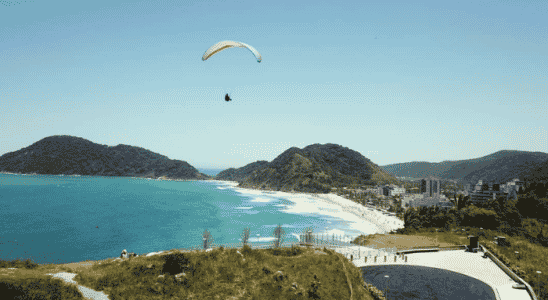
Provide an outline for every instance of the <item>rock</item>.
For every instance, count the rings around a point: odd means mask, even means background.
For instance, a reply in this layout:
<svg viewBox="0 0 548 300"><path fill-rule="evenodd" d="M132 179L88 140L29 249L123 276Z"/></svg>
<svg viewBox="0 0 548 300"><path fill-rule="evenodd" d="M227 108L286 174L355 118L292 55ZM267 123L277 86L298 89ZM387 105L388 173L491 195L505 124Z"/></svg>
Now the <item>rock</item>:
<svg viewBox="0 0 548 300"><path fill-rule="evenodd" d="M274 277L275 280L278 281L282 281L288 277L281 272L282 271L277 271Z"/></svg>

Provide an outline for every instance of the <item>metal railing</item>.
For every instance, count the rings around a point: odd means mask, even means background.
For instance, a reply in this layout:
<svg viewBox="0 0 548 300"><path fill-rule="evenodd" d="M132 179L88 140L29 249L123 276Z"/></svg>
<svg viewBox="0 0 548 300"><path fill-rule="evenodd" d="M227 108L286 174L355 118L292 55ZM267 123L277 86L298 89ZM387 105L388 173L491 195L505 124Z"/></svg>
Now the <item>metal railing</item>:
<svg viewBox="0 0 548 300"><path fill-rule="evenodd" d="M202 247L192 247L184 250L200 250L217 249L221 247L228 249L239 249L243 248L244 244L243 242L235 243L227 243L217 244L213 242L213 243L201 246ZM262 249L275 248L275 241L270 241L268 242L247 242L245 245L247 245L255 249ZM278 244L281 247L287 247L298 246L300 242L288 242L284 241Z"/></svg>
<svg viewBox="0 0 548 300"><path fill-rule="evenodd" d="M298 241L284 241L283 237L279 245L281 247L304 246L306 245L316 247L337 248L353 246L349 236L331 234L333 235L308 233L298 235ZM244 242L232 243L228 243L216 244L205 239L202 245L197 247L195 246L185 250L199 250L216 249L221 247L226 248L234 248L236 249L243 248ZM269 248L276 248L276 240L272 240L274 241L260 242L255 241L244 243L252 248L262 249Z"/></svg>
<svg viewBox="0 0 548 300"><path fill-rule="evenodd" d="M306 244L318 247L334 248L345 247L355 245L349 240L352 239L348 236L331 234L333 235L325 234L317 234L307 233L299 235L300 244Z"/></svg>

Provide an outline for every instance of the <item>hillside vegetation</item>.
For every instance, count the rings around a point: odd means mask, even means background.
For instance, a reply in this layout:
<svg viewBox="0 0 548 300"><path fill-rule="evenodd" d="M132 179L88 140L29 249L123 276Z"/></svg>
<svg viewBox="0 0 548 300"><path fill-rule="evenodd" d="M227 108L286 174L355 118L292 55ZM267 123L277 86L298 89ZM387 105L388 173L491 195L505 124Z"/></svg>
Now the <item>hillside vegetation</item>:
<svg viewBox="0 0 548 300"><path fill-rule="evenodd" d="M248 176L255 171L260 169L268 165L268 161L256 161L245 166L241 168L235 169L237 168L230 168L222 171L215 176L215 179L219 180L236 181L238 182L243 181L246 176Z"/></svg>
<svg viewBox="0 0 548 300"><path fill-rule="evenodd" d="M97 291L103 291L111 300L124 299L296 299L379 299L372 296L372 292L378 295L379 291L364 282L361 271L341 254L326 248L301 247L294 245L290 247L280 247L276 245L268 249L253 249L247 245L239 249L225 249L221 246L209 251L173 249L166 253L152 256L141 255L137 257L118 260L87 261L83 264L50 264L40 265L27 261L0 262L0 295L23 298L27 296L31 299L83 299L82 294L73 286L58 279L51 278L48 273L66 272L79 274L73 279L79 284ZM6 267L14 267L19 269L10 270ZM10 276L3 277L8 271Z"/></svg>
<svg viewBox="0 0 548 300"><path fill-rule="evenodd" d="M548 161L548 153L539 152L517 151L504 150L482 157L473 159L454 161L445 161L440 163L418 162L413 162L393 164L380 167L387 172L395 175L399 177L414 177L419 178L431 176L446 179L456 179L466 183L474 184L481 179L487 182L506 182L516 178L523 178L532 173L542 164Z"/></svg>
<svg viewBox="0 0 548 300"><path fill-rule="evenodd" d="M397 179L393 176L384 172L381 168L359 153L350 149L334 144L313 144L302 149L293 147L285 151L265 166L254 171L240 181L239 187L264 189L282 191L291 191L313 193L329 193L333 187L338 188L351 185L370 185L394 183L398 183Z"/></svg>
<svg viewBox="0 0 548 300"><path fill-rule="evenodd" d="M0 172L22 173L26 174L79 175L140 177L155 178L163 176L173 179L210 179L210 176L201 173L185 161L173 160L167 157L139 147L130 146L121 144L113 147L97 144L82 138L62 135L47 137L23 149L0 156Z"/></svg>

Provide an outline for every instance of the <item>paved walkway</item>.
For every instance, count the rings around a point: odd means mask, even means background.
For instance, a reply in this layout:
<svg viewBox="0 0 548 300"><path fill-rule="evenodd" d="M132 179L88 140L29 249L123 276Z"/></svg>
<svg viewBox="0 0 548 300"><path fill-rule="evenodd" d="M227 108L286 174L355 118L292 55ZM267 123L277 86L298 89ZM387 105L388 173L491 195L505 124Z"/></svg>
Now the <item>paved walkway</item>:
<svg viewBox="0 0 548 300"><path fill-rule="evenodd" d="M73 279L77 274L73 273L61 272L60 273L52 274L48 274L46 275L51 275L54 277L60 278L64 280L65 282L74 284L78 285L78 289L83 295L86 298L94 300L109 300L108 296L103 292L99 292L89 288L80 285L75 281Z"/></svg>
<svg viewBox="0 0 548 300"><path fill-rule="evenodd" d="M358 267L381 265L412 265L438 268L456 272L469 276L482 281L491 286L498 296L500 300L518 300L523 299L532 300L526 289L515 289L511 286L517 283L513 280L489 258L483 258L483 252L471 253L464 250L457 250L407 254L407 262L396 255L396 262L394 262L395 255L388 251L378 250L372 248L357 246L343 248L335 248L336 251L347 256L350 260L350 254L353 254L353 263ZM364 259L368 251L373 254L368 255L367 264ZM378 255L376 264L374 261L374 255ZM387 262L384 262L384 255L387 254Z"/></svg>

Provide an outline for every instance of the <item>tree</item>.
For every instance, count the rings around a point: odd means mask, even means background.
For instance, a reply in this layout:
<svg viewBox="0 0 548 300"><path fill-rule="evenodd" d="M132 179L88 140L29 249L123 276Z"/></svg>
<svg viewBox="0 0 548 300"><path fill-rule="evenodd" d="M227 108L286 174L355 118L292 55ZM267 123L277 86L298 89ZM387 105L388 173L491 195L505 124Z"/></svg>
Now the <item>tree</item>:
<svg viewBox="0 0 548 300"><path fill-rule="evenodd" d="M242 235L242 241L244 246L246 246L248 242L250 234L250 230L249 228L245 228Z"/></svg>
<svg viewBox="0 0 548 300"><path fill-rule="evenodd" d="M278 225L274 231L274 237L276 238L275 242L275 246L276 248L280 247L281 244L283 244L283 236L285 232L284 231L281 225Z"/></svg>
<svg viewBox="0 0 548 300"><path fill-rule="evenodd" d="M467 206L468 202L469 202L470 196L464 196L463 198L463 195L459 195L459 197L457 205L458 209L460 210Z"/></svg>
<svg viewBox="0 0 548 300"><path fill-rule="evenodd" d="M205 250L206 249L210 248L211 245L213 241L213 237L212 237L211 233L206 230L205 230L203 234L204 244L203 246Z"/></svg>
<svg viewBox="0 0 548 300"><path fill-rule="evenodd" d="M495 229L499 226L497 213L492 210L481 208L476 207L473 205L471 205L462 210L463 213L462 217L462 221L461 225L465 226L478 227L476 228L482 227L488 229Z"/></svg>

